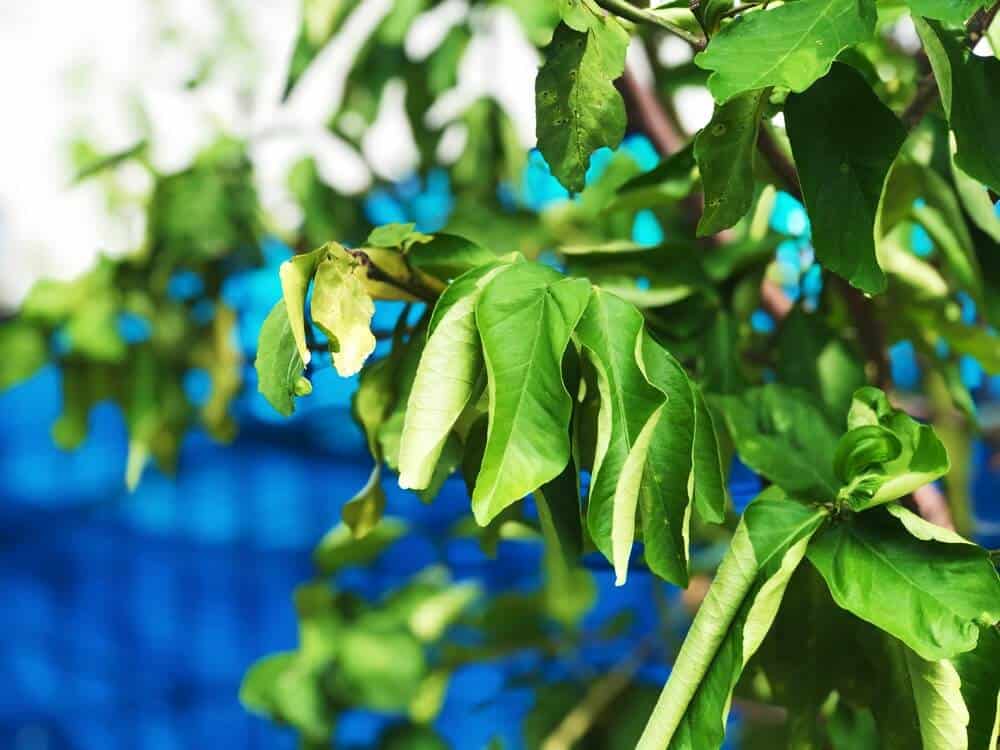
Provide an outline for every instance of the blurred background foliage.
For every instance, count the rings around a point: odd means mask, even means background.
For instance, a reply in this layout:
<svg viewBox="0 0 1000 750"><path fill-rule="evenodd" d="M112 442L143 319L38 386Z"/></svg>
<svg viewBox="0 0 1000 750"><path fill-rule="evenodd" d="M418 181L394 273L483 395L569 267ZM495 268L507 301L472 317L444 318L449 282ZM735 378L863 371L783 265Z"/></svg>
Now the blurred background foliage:
<svg viewBox="0 0 1000 750"><path fill-rule="evenodd" d="M690 200L700 181L690 146L660 154L637 119L620 148L595 152L581 193L567 194L533 145L531 75L559 17L550 3L304 0L287 35L281 72L268 86L231 72L255 59L247 7L215 3L216 34L196 51L183 46L186 30L161 17L156 43L184 52L186 93L232 88L237 114L213 123L180 166L163 157L164 125L150 106L137 105L130 142L115 150L79 134L64 149L78 189L97 190L108 215L142 228L73 279L41 279L12 302L0 325L4 539L2 574L13 601L0 666L13 690L0 708L0 738L12 747L200 747L216 741L239 747L324 746L385 748L556 747L566 722L583 712L583 729L568 747L632 748L725 540L725 529L695 528L694 584L685 592L652 578L637 559L627 588L615 588L605 562L592 553L578 570L542 551L540 519L531 503L481 529L472 522L460 465L429 506L381 476L383 520L360 540L340 520L341 507L371 478L367 440L350 412L365 376L340 380L318 356L306 371L314 390L287 423L257 394L253 360L258 330L280 290L276 267L287 258L331 240L358 247L379 224L465 237L497 254L515 251L592 280L644 309L648 323L712 395L734 394L749 384L774 381L809 389L835 412L863 380L864 333L844 324L851 314L814 257L808 216L795 197L770 185L758 191L752 210L709 254L694 235ZM880 252L890 288L868 308L885 344L882 380L910 411L935 423L954 465L945 487L957 528L995 547L1000 534L994 458L1000 379L996 198L953 164L945 119L933 111L910 136L892 176L900 200L884 209ZM704 73L678 40L644 28L630 54L630 74L660 95L680 141L686 142L712 115ZM911 100L921 70L914 33L901 9L885 3L877 42L855 49L850 60L898 112ZM373 324L379 358L390 357L395 333L417 324L425 306L380 301ZM783 720L741 701L733 714L745 747L772 747ZM760 480L733 457L729 486L737 513L760 487ZM247 707L295 731L279 729L241 713L236 692ZM784 145L780 120L766 127ZM761 162L765 182L782 184ZM22 253L9 238L0 252ZM854 719L832 714L831 728Z"/></svg>

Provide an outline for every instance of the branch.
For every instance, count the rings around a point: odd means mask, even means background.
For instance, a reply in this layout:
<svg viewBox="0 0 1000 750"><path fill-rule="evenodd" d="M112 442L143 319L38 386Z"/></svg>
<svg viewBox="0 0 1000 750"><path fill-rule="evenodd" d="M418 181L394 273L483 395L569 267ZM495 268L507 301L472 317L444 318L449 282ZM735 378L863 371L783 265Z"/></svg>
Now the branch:
<svg viewBox="0 0 1000 750"><path fill-rule="evenodd" d="M681 149L684 144L683 136L676 128L652 89L642 85L630 68L626 67L624 74L617 83L626 105L628 121L632 123L648 137L663 158Z"/></svg>
<svg viewBox="0 0 1000 750"><path fill-rule="evenodd" d="M801 202L803 201L801 187L796 168L781 149L771 133L768 125L765 121L760 129L757 143L760 153L764 156L772 170L785 182L786 191Z"/></svg>
<svg viewBox="0 0 1000 750"><path fill-rule="evenodd" d="M591 685L582 699L563 719L542 743L542 750L570 750L590 729L594 723L615 699L631 684L632 678L641 666L651 647L651 640L648 638L638 644L634 651L604 677Z"/></svg>
<svg viewBox="0 0 1000 750"><path fill-rule="evenodd" d="M705 49L708 41L702 37L687 30L650 9L637 7L625 0L596 0L597 4L613 14L638 24L654 25L665 30L686 41L698 51Z"/></svg>

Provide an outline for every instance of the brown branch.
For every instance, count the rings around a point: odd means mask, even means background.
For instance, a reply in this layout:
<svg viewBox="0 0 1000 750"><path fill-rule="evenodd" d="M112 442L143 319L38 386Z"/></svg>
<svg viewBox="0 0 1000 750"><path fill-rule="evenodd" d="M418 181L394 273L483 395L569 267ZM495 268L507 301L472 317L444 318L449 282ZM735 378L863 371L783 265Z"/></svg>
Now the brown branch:
<svg viewBox="0 0 1000 750"><path fill-rule="evenodd" d="M901 119L908 130L915 128L923 118L936 99L939 93L937 82L932 72L929 72L919 81L917 91L914 97L901 115Z"/></svg>
<svg viewBox="0 0 1000 750"><path fill-rule="evenodd" d="M997 15L1000 10L1000 1L987 9L981 9L975 13L966 26L967 38L967 42L970 48L974 48L988 31Z"/></svg>
<svg viewBox="0 0 1000 750"><path fill-rule="evenodd" d="M366 267L368 278L374 281L380 282L396 288L413 297L431 304L437 301L438 295L434 291L412 281L398 278L390 274L378 266L364 250L347 250Z"/></svg>
<svg viewBox="0 0 1000 750"><path fill-rule="evenodd" d="M653 90L649 87L643 86L631 69L626 68L624 74L616 83L625 102L628 120L647 136L663 158L681 149L684 144L684 137L675 127Z"/></svg>
<svg viewBox="0 0 1000 750"><path fill-rule="evenodd" d="M760 152L765 158L771 168L784 183L786 191L801 202L803 200L800 182L795 166L784 153L771 133L767 123L763 123L759 131L758 141L757 145Z"/></svg>

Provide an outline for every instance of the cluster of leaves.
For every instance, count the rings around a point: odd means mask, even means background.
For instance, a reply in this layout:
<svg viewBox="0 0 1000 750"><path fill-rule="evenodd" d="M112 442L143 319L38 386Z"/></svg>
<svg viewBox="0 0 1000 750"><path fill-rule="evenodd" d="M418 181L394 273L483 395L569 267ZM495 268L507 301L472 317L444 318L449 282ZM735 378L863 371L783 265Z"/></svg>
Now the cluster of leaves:
<svg viewBox="0 0 1000 750"><path fill-rule="evenodd" d="M134 486L150 456L166 471L175 466L181 438L188 428L199 423L217 440L230 440L236 431L228 406L242 386L242 354L235 342L236 313L220 298L224 280L241 269L261 265L258 206L249 165L242 144L224 139L202 153L188 169L168 175L153 173L153 187L145 205L146 233L142 246L121 259L101 258L94 269L71 281L39 280L16 315L0 324L0 388L8 388L28 378L49 362L58 362L62 381L63 413L51 431L57 444L70 450L87 436L89 412L96 403L110 399L121 407L129 432L128 484ZM109 178L108 171L127 162L152 171L140 147L90 163L81 170L80 178ZM184 384L192 369L205 373L209 381L208 393L194 403Z"/></svg>
<svg viewBox="0 0 1000 750"><path fill-rule="evenodd" d="M877 8L873 0L799 0L779 4L714 2L647 9L616 0L560 0L550 3L510 3L543 58L535 90L538 148L572 198L531 217L493 203L512 151L504 148L502 111L484 104L471 122L467 151L450 170L460 192L443 234L427 235L401 224L380 227L351 251L330 243L282 268L283 295L262 332L258 365L262 392L285 414L310 387L302 378L314 332L304 309L312 285L310 319L327 339L339 372L363 371L354 409L377 463L370 482L344 510L344 520L361 540L376 528L386 501L379 482L385 465L429 501L447 475L462 471L476 521L488 528L533 493L546 546L570 565L592 547L605 556L623 584L638 539L646 567L669 582L688 584L691 540L713 523L734 526L730 545L637 746L641 748L719 747L733 694L787 707L791 717L761 746L991 748L998 732L1000 580L987 551L907 510L909 494L949 473L948 446L967 440L976 406L957 373L959 356L974 356L991 375L1000 372L995 293L1000 222L993 206L1000 183L995 127L1000 63L970 50L986 34L996 39L995 6L922 0ZM648 127L651 104L635 96L625 57L631 41L650 49L666 35L684 39L696 53L692 65L653 68L653 88L668 97L684 83L703 83L716 101L711 121L677 150L659 138L662 162L646 174L627 155L615 154L595 177L596 154L619 145L629 126ZM461 22L422 66L403 63L403 28L431 3L399 3L383 20L349 80L348 112L366 112L393 74L406 79L409 117L426 166L440 135L422 117L430 81L455 65L470 28ZM777 187L804 201L816 258L835 279L811 315L767 298L775 236L766 227ZM913 340L926 370L932 417L943 435L891 405L883 390L891 386L884 354L892 341ZM390 355L364 364L375 343L366 325L374 299L432 303L412 330L399 324ZM771 484L735 522L727 504L724 468L733 452ZM670 240L648 247L627 238L638 211L651 211ZM925 55L916 61L891 40L890 31L908 17L916 27ZM779 319L776 332L762 337L747 322L761 305ZM912 253L913 229L926 230L935 248L928 258ZM959 314L959 292L974 300L983 317L968 321ZM482 180L462 183L466 160L478 157ZM960 439L943 426L965 418ZM549 247L557 268L535 261ZM962 473L948 485L960 497Z"/></svg>

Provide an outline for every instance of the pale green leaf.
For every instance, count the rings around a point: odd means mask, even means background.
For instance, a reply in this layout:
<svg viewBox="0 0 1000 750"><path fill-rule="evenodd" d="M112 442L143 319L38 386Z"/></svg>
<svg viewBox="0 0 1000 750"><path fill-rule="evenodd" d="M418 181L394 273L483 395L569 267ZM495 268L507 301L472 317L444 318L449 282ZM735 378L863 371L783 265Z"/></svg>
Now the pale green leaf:
<svg viewBox="0 0 1000 750"><path fill-rule="evenodd" d="M961 680L953 665L948 660L928 661L922 659L910 650L906 649L906 662L910 676L919 723L923 750L969 750L966 729L969 719L969 713L961 694Z"/></svg>
<svg viewBox="0 0 1000 750"><path fill-rule="evenodd" d="M644 325L642 316L635 307L599 287L595 287L574 335L595 370L600 401L597 436L587 511L588 530L596 545L608 559L612 559L616 520L622 518L616 510L616 486L627 456L647 420L663 399L662 394L648 383L637 361L637 350ZM627 542L630 548L633 534L629 533Z"/></svg>
<svg viewBox="0 0 1000 750"><path fill-rule="evenodd" d="M370 354L374 351L376 340L370 328L371 320L374 313L374 303L365 288L363 280L364 268L360 263L337 246L330 250L325 258L316 266L311 305L312 322L329 338L329 346L334 366L340 375L346 377L358 372Z"/></svg>
<svg viewBox="0 0 1000 750"><path fill-rule="evenodd" d="M809 547L809 558L825 579L833 597L840 606L900 639L924 659L933 661L969 651L977 645L980 624L992 624L1000 619L1000 581L985 551L977 546L919 539L913 536L894 518L882 509L874 509L829 527L817 536Z"/></svg>
<svg viewBox="0 0 1000 750"><path fill-rule="evenodd" d="M868 293L878 293L885 289L885 278L878 264L875 249L875 229L878 206L890 168L905 138L906 132L900 121L877 97L859 73L849 66L837 63L831 68L830 73L802 94L790 96L785 105L786 124L801 182L805 204L811 220L813 241L818 260L826 267L845 278L854 286Z"/></svg>
<svg viewBox="0 0 1000 750"><path fill-rule="evenodd" d="M769 89L760 89L734 98L716 107L712 119L694 138L694 152L701 178L704 194L704 211L698 223L697 232L699 236L711 235L732 226L745 216L753 203L754 189L753 161L757 150L757 141L763 108L768 99Z"/></svg>
<svg viewBox="0 0 1000 750"><path fill-rule="evenodd" d="M485 452L471 502L476 519L482 526L510 505L559 475L570 460L569 429L572 401L562 380L561 364L570 336L587 304L591 285L584 279L565 279L548 267L526 263L516 265L495 277L483 290L476 306L476 321L480 332L488 376L489 422Z"/></svg>
<svg viewBox="0 0 1000 750"><path fill-rule="evenodd" d="M789 499L775 487L760 496L748 507L732 539L730 547L684 641L667 682L637 746L637 750L662 750L666 748L708 748L721 746L733 689L746 663L761 644L776 615L786 586L804 554L810 538L824 521L824 511Z"/></svg>
<svg viewBox="0 0 1000 750"><path fill-rule="evenodd" d="M841 439L837 449L837 456L847 456L872 434L870 428L877 427L887 431L896 441L897 449L882 455L869 455L862 462L855 461L851 469L845 468L839 479L845 484L840 493L856 511L895 500L945 475L950 467L947 452L931 426L918 422L904 412L893 408L883 392L873 387L864 387L855 392L847 421L848 431Z"/></svg>
<svg viewBox="0 0 1000 750"><path fill-rule="evenodd" d="M282 263L278 270L284 300L293 336L300 356L304 364L309 364L311 357L306 338L305 323L305 303L309 286L317 266L327 255L329 245L311 252L297 255Z"/></svg>
<svg viewBox="0 0 1000 750"><path fill-rule="evenodd" d="M724 27L713 38L705 51L696 56L695 64L712 72L707 83L716 101L724 102L743 92L775 86L785 87L797 92L803 91L828 71L835 58L847 47L868 41L873 37L875 22L875 4L869 0L797 0L770 10L746 13Z"/></svg>
<svg viewBox="0 0 1000 750"><path fill-rule="evenodd" d="M481 374L484 366L480 341L475 318L475 307L483 288L499 273L510 267L493 264L475 269L463 275L449 286L439 300L431 325L431 331L421 356L407 404L400 446L399 465L399 484L401 488L425 489L430 482L447 438L463 410L482 391Z"/></svg>
<svg viewBox="0 0 1000 750"><path fill-rule="evenodd" d="M584 188L584 178L592 153L601 146L616 147L624 136L626 121L624 103L612 82L622 74L629 35L613 16L595 16L589 30L583 33L560 23L545 51L545 60L536 79L536 111L538 146L555 176L571 191L578 192Z"/></svg>

